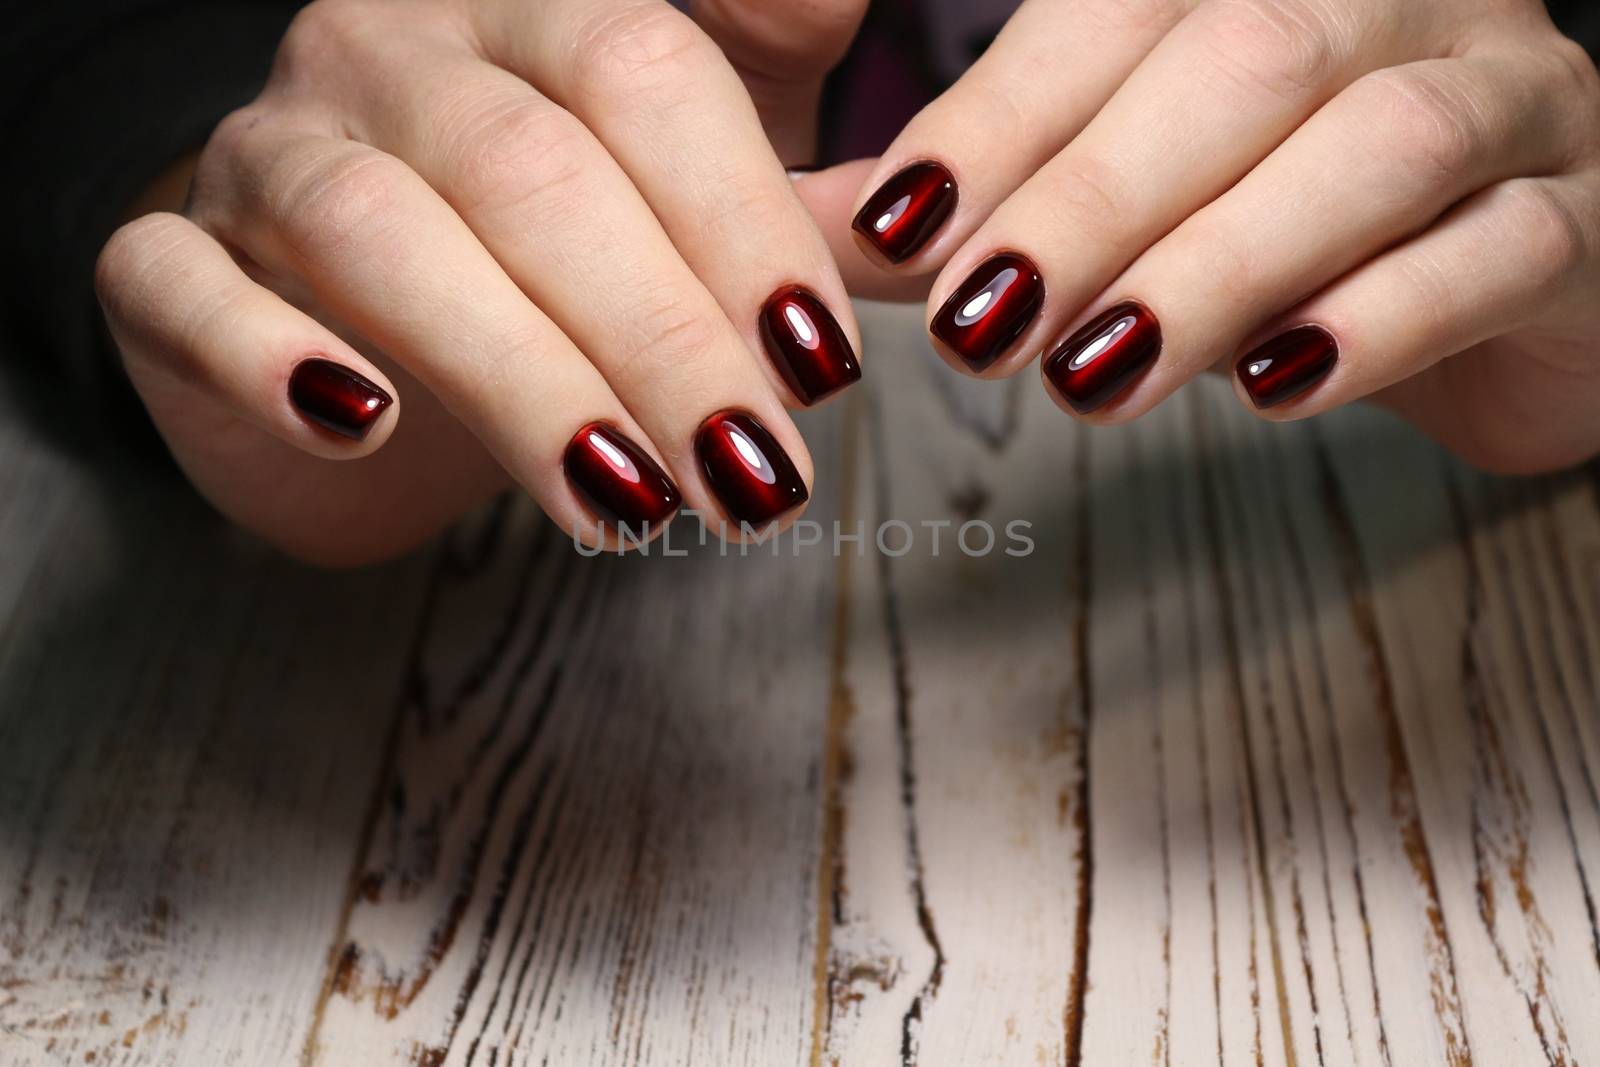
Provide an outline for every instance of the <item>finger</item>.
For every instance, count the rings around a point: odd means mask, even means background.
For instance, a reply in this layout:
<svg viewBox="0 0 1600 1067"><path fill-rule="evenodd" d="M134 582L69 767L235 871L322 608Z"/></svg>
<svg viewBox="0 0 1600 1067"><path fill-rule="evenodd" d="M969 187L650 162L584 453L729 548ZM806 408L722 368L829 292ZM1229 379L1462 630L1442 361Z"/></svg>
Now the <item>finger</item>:
<svg viewBox="0 0 1600 1067"><path fill-rule="evenodd" d="M628 178L581 123L508 72L477 62L442 56L416 58L404 83L353 113L356 132L365 140L408 161L456 210L498 265L577 347L662 452L691 505L707 514L724 514L730 529L791 522L808 495L810 465L801 440L764 370L715 300L685 264ZM772 467L792 473L776 512L724 494L705 475L695 442L711 416L727 410L743 411L771 434ZM821 338L826 312L809 302L803 324ZM834 349L850 347L835 329Z"/></svg>
<svg viewBox="0 0 1600 1067"><path fill-rule="evenodd" d="M1395 243L1423 229L1459 200L1491 184L1523 174L1552 172L1569 158L1572 140L1543 117L1555 112L1562 79L1531 76L1526 56L1486 56L1416 63L1370 74L1339 95L1233 189L1186 221L1144 255L1107 289L1106 305L1138 300L1162 340L1162 358L1102 416L1107 421L1130 419L1144 412L1194 375L1232 353L1252 329ZM1045 359L1044 372L1059 398L1075 411L1092 411L1112 398L1090 383L1112 382L1103 368L1122 354L1115 345L1092 365L1071 366L1096 330L1092 324Z"/></svg>
<svg viewBox="0 0 1600 1067"><path fill-rule="evenodd" d="M1421 416L1424 429L1471 452L1470 434L1509 417L1527 438L1548 423L1572 427L1586 437L1571 451L1574 458L1592 453L1600 427L1580 409L1564 420L1557 411L1476 412L1454 403L1424 403L1421 390L1438 391L1440 379L1415 377L1436 364L1483 341L1557 317L1564 306L1589 296L1596 234L1587 219L1595 194L1589 178L1524 179L1494 185L1466 200L1427 231L1352 272L1259 331L1235 365L1236 388L1242 400L1265 417L1277 420L1301 418L1387 389L1390 404ZM1488 387L1481 380L1471 389L1452 389L1448 395L1506 401L1519 390ZM1570 403L1593 405L1588 394L1574 392ZM1560 389L1543 391L1562 404Z"/></svg>
<svg viewBox="0 0 1600 1067"><path fill-rule="evenodd" d="M844 56L866 13L867 0L814 0L805 4L772 3L768 0L690 0L689 13L721 49L742 80L779 159L789 166L809 164L815 159L818 111L825 76Z"/></svg>
<svg viewBox="0 0 1600 1067"><path fill-rule="evenodd" d="M995 268L986 262L1000 252L1020 253L1035 266L1045 293L1038 315L999 334L1008 343L998 349L985 344L990 332L945 331L938 339L950 363L960 369L997 376L1015 372L1140 254L1185 219L1229 189L1344 85L1412 43L1400 40L1402 20L1336 17L1328 7L1298 0L1229 0L1201 5L1164 37L1076 139L1003 202L943 270L930 298L930 322L949 300L962 304L991 280Z"/></svg>
<svg viewBox="0 0 1600 1067"><path fill-rule="evenodd" d="M275 275L303 279L316 303L390 354L475 433L500 464L529 491L560 526L590 544L617 545L657 531L677 506L677 493L660 471L658 451L595 369L550 320L527 300L455 215L413 172L391 156L354 143L258 124L247 113L225 121L206 156L228 173L200 174L200 185L213 191L201 206L209 222ZM568 462L569 448L597 447L584 431L597 423L611 427L621 441L611 464Z"/></svg>
<svg viewBox="0 0 1600 1067"><path fill-rule="evenodd" d="M116 231L97 264L96 285L111 330L137 389L159 408L155 395L174 387L198 391L205 400L307 453L327 459L352 459L373 453L388 439L398 417L397 392L384 374L319 323L249 278L218 242L186 218L161 212L139 218Z"/></svg>
<svg viewBox="0 0 1600 1067"><path fill-rule="evenodd" d="M877 164L875 159L862 159L815 172L790 174L795 190L827 241L850 295L866 299L907 302L926 299L933 278L929 275L911 275L886 272L864 252L860 243L852 238L850 227L855 198L865 176Z"/></svg>
<svg viewBox="0 0 1600 1067"><path fill-rule="evenodd" d="M767 352L758 362L779 394L810 405L859 380L858 333L834 260L767 141L745 88L718 48L691 20L660 0L549 0L538 6L497 4L481 9L481 35L492 62L510 69L580 120L606 150L580 149L586 157L583 182L593 205L613 211L618 225L652 255L659 279L680 275L684 286L697 277L753 352ZM652 249L662 228L689 271L674 270Z"/></svg>
<svg viewBox="0 0 1600 1067"><path fill-rule="evenodd" d="M1180 3L1106 3L1029 0L1020 7L986 51L954 85L920 112L890 145L857 192L852 208L854 238L877 267L922 275L937 269L1022 182L1078 134L1179 16Z"/></svg>

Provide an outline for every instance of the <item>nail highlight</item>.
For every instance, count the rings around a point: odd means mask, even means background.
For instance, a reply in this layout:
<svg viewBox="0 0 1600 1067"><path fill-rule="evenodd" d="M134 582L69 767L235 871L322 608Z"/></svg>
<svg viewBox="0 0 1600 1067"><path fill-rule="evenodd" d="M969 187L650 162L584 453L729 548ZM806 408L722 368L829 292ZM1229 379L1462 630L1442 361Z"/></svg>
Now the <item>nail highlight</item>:
<svg viewBox="0 0 1600 1067"><path fill-rule="evenodd" d="M575 494L601 523L627 529L629 536L643 539L651 528L669 519L682 503L679 490L652 457L627 437L603 422L591 422L577 432L563 452L562 468Z"/></svg>
<svg viewBox="0 0 1600 1067"><path fill-rule="evenodd" d="M1044 362L1044 373L1065 401L1079 414L1087 414L1103 406L1129 386L1155 362L1163 346L1159 322L1148 309L1134 302L1124 302L1106 310L1063 342Z"/></svg>
<svg viewBox="0 0 1600 1067"><path fill-rule="evenodd" d="M1303 325L1287 331L1269 340L1244 356L1237 365L1236 372L1247 393L1257 408L1271 407L1293 399L1315 386L1331 372L1338 359L1338 341L1326 330L1316 325Z"/></svg>
<svg viewBox="0 0 1600 1067"><path fill-rule="evenodd" d="M1036 266L1025 257L1012 253L1004 253L992 257L975 269L942 306L930 325L931 334L953 351L973 372L981 372L995 363L1016 341L1034 319L1044 300L1044 287Z"/></svg>
<svg viewBox="0 0 1600 1067"><path fill-rule="evenodd" d="M951 172L939 163L928 161L910 165L889 178L869 199L854 219L853 229L890 262L897 264L906 261L928 242L953 212L958 198L957 185Z"/></svg>
<svg viewBox="0 0 1600 1067"><path fill-rule="evenodd" d="M695 434L694 447L705 480L732 520L758 527L805 502L810 496L794 464L763 424L749 412L729 409L708 417Z"/></svg>
<svg viewBox="0 0 1600 1067"><path fill-rule="evenodd" d="M764 347L788 387L803 404L811 405L860 379L861 371L856 355L837 321L818 297L803 287L790 286L776 292L764 305L759 318L759 327Z"/></svg>
<svg viewBox="0 0 1600 1067"><path fill-rule="evenodd" d="M305 419L326 430L353 440L364 440L380 416L393 402L393 398L383 389L363 376L339 364L323 358L310 358L302 361L292 371L288 385L289 399Z"/></svg>

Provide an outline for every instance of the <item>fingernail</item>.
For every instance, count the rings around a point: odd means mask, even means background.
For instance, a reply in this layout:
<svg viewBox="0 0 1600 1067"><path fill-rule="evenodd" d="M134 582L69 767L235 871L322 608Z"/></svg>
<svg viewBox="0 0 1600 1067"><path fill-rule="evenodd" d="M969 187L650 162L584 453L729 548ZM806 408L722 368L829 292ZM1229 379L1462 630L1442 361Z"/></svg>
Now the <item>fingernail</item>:
<svg viewBox="0 0 1600 1067"><path fill-rule="evenodd" d="M1018 254L1003 253L987 260L970 275L943 305L930 326L930 332L954 352L976 373L987 369L1018 339L1032 321L1043 303L1044 289L1038 270L1030 260Z"/></svg>
<svg viewBox="0 0 1600 1067"><path fill-rule="evenodd" d="M810 405L860 379L861 371L854 351L834 317L814 294L800 286L789 286L775 293L765 304L759 318L760 333L767 353L790 389L803 404Z"/></svg>
<svg viewBox="0 0 1600 1067"><path fill-rule="evenodd" d="M681 504L680 492L660 466L639 446L606 423L592 422L578 431L563 452L562 468L576 495L601 523L626 528L630 536L644 537L648 529L669 519Z"/></svg>
<svg viewBox="0 0 1600 1067"><path fill-rule="evenodd" d="M1335 338L1323 328L1313 325L1303 325L1287 331L1269 340L1246 355L1237 363L1236 372L1246 391L1257 408L1268 408L1285 402L1305 392L1317 384L1333 369L1338 359L1338 346Z"/></svg>
<svg viewBox="0 0 1600 1067"><path fill-rule="evenodd" d="M288 387L291 402L307 420L333 433L355 440L364 440L381 414L393 403L393 398L383 389L356 372L326 359L310 358L299 363L291 374Z"/></svg>
<svg viewBox="0 0 1600 1067"><path fill-rule="evenodd" d="M753 526L761 525L806 502L809 494L794 464L761 422L748 412L727 409L708 418L695 433L694 447L704 478L731 519Z"/></svg>
<svg viewBox="0 0 1600 1067"><path fill-rule="evenodd" d="M786 174L792 182L806 175L820 171L823 168L817 164L800 164L787 167Z"/></svg>
<svg viewBox="0 0 1600 1067"><path fill-rule="evenodd" d="M954 210L958 197L957 185L950 171L941 164L929 161L910 165L890 178L870 197L853 221L853 228L892 263L900 263L910 258L934 235Z"/></svg>
<svg viewBox="0 0 1600 1067"><path fill-rule="evenodd" d="M1077 413L1086 414L1100 408L1130 384L1152 365L1161 351L1162 341L1159 323L1149 310L1134 302L1125 302L1108 309L1064 341L1045 361L1044 372L1059 393Z"/></svg>

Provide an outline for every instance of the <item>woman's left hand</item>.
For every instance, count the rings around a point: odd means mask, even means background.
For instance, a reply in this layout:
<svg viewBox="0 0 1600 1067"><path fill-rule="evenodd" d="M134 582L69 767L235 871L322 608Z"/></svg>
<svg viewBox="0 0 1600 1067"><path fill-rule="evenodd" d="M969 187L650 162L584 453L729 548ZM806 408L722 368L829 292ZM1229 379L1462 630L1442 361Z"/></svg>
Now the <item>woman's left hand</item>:
<svg viewBox="0 0 1600 1067"><path fill-rule="evenodd" d="M1503 472L1566 466L1600 450L1600 78L1585 51L1560 35L1536 0L1027 0L986 53L958 83L917 117L870 171L853 206L857 241L878 266L903 278L942 269L931 287L928 322L950 364L983 377L1011 375L1042 351L1046 387L1061 405L1098 423L1137 418L1198 373L1216 365L1232 370L1238 399L1267 419L1295 419L1367 397L1392 407L1470 461Z"/></svg>

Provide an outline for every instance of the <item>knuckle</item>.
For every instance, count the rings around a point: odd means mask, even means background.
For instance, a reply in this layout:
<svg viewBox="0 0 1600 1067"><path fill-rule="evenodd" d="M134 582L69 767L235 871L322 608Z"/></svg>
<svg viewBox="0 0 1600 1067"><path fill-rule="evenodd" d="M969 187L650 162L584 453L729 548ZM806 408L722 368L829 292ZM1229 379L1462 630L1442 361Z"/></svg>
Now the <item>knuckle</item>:
<svg viewBox="0 0 1600 1067"><path fill-rule="evenodd" d="M268 121L267 109L258 104L249 104L226 115L212 131L196 162L195 170L191 179L190 196L191 203L198 203L236 179L247 169L251 146L264 122Z"/></svg>
<svg viewBox="0 0 1600 1067"><path fill-rule="evenodd" d="M1009 66L997 63L985 65L986 77L968 79L962 84L959 95L945 94L933 106L944 104L952 120L949 124L935 111L929 129L940 130L956 128L955 123L984 125L1009 131L1015 144L1046 144L1052 139L1052 127L1055 117L1037 105L1038 93L1036 85L1030 85Z"/></svg>
<svg viewBox="0 0 1600 1067"><path fill-rule="evenodd" d="M265 118L265 111L260 105L250 104L226 114L213 130L202 153L202 157L219 156L230 159L239 156L252 133Z"/></svg>
<svg viewBox="0 0 1600 1067"><path fill-rule="evenodd" d="M290 23L279 47L279 58L291 67L320 64L360 47L360 43L367 35L373 22L371 13L357 0L316 0L298 11Z"/></svg>
<svg viewBox="0 0 1600 1067"><path fill-rule="evenodd" d="M1207 10L1207 38L1212 70L1252 91L1263 91L1283 99L1301 99L1328 82L1350 51L1339 28L1298 0L1216 0Z"/></svg>
<svg viewBox="0 0 1600 1067"><path fill-rule="evenodd" d="M624 380L636 382L660 378L664 369L676 379L697 380L697 370L714 350L719 332L713 321L680 299L669 295L660 297L642 305L650 308L636 325L633 343L622 357L617 370L618 376Z"/></svg>
<svg viewBox="0 0 1600 1067"><path fill-rule="evenodd" d="M546 205L579 200L586 175L591 174L588 130L570 114L539 101L523 98L479 108L476 114L463 120L455 135L456 146L452 166L453 197L464 210L500 211L537 199Z"/></svg>
<svg viewBox="0 0 1600 1067"><path fill-rule="evenodd" d="M103 306L110 310L125 310L134 298L133 294L150 289L184 236L188 223L173 214L156 213L131 220L117 229L102 248L96 260L93 277L95 290Z"/></svg>
<svg viewBox="0 0 1600 1067"><path fill-rule="evenodd" d="M1589 51L1573 39L1558 34L1553 37L1548 46L1548 53L1555 66L1556 74L1562 88L1592 101L1600 97L1600 74Z"/></svg>
<svg viewBox="0 0 1600 1067"><path fill-rule="evenodd" d="M1523 239L1534 270L1547 283L1570 277L1589 261L1592 239L1582 220L1560 196L1546 184L1537 180L1525 179L1508 183L1499 190L1504 209L1510 213L1510 225Z"/></svg>
<svg viewBox="0 0 1600 1067"><path fill-rule="evenodd" d="M1223 305L1235 307L1250 307L1257 303L1266 286L1260 275L1261 256L1239 238L1240 228L1227 225L1220 221L1204 221L1196 219L1186 224L1179 257L1186 263L1185 269Z"/></svg>
<svg viewBox="0 0 1600 1067"><path fill-rule="evenodd" d="M319 90L351 71L367 73L380 70L402 71L408 62L407 55L421 45L445 39L466 42L458 6L450 3L407 4L399 19L388 0L314 0L296 12L278 46L271 81L306 82ZM403 26L404 33L397 32L397 25Z"/></svg>
<svg viewBox="0 0 1600 1067"><path fill-rule="evenodd" d="M1472 163L1480 151L1481 137L1474 108L1458 89L1444 79L1415 68L1392 68L1369 74L1355 84L1354 112L1359 137L1368 138L1371 130L1384 130L1383 153L1397 160L1410 179L1420 178L1434 185L1447 186L1457 181L1461 170Z"/></svg>
<svg viewBox="0 0 1600 1067"><path fill-rule="evenodd" d="M1460 283L1458 266L1454 267L1442 257L1418 248L1414 254L1400 256L1397 261L1397 278L1402 297L1411 311L1412 320L1409 329L1413 337L1433 337L1448 334L1454 317Z"/></svg>
<svg viewBox="0 0 1600 1067"><path fill-rule="evenodd" d="M719 192L716 207L704 214L696 229L699 235L715 242L738 241L742 235L752 233L779 235L794 235L792 247L805 247L804 241L796 235L797 210L774 191L769 181L750 174L724 174L717 185Z"/></svg>
<svg viewBox="0 0 1600 1067"><path fill-rule="evenodd" d="M395 158L372 150L338 152L298 166L286 165L276 193L270 197L269 214L290 246L300 254L315 258L333 257L354 246L368 248L386 230L405 221L404 198L412 177L405 165Z"/></svg>
<svg viewBox="0 0 1600 1067"><path fill-rule="evenodd" d="M1044 202L1055 218L1059 231L1066 233L1081 232L1086 225L1109 230L1119 228L1119 220L1139 217L1127 182L1106 161L1080 153L1065 163Z"/></svg>
<svg viewBox="0 0 1600 1067"><path fill-rule="evenodd" d="M1569 126L1563 131L1574 155L1592 157L1595 152L1593 131L1600 125L1600 73L1588 51L1570 38L1556 35L1544 54L1551 72L1546 99L1560 102L1562 110L1571 116Z"/></svg>
<svg viewBox="0 0 1600 1067"><path fill-rule="evenodd" d="M574 36L570 44L571 81L581 95L602 98L652 96L673 85L691 86L695 71L713 54L721 57L704 33L687 17L666 3L628 3L590 19Z"/></svg>
<svg viewBox="0 0 1600 1067"><path fill-rule="evenodd" d="M1183 15L1188 4L1183 0L1108 0L1101 4L1089 5L1089 15L1097 19L1097 24L1120 30L1134 29L1160 31L1176 23Z"/></svg>

